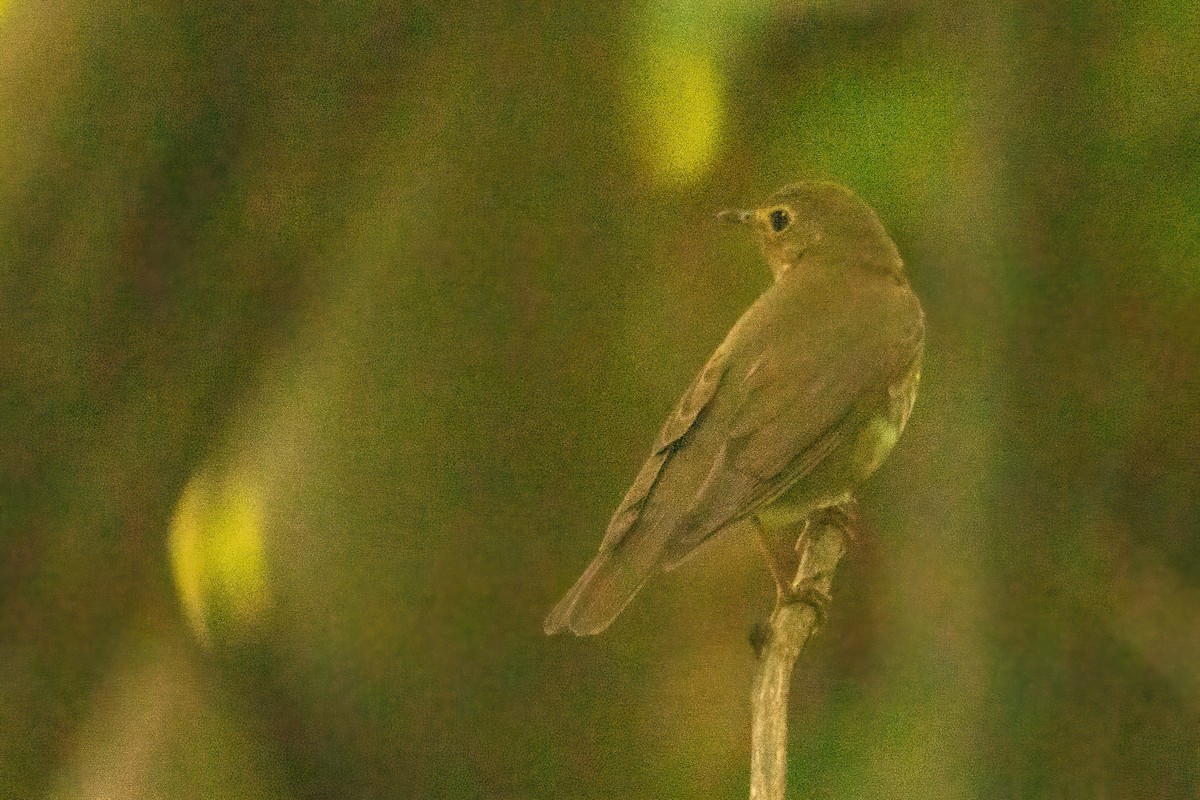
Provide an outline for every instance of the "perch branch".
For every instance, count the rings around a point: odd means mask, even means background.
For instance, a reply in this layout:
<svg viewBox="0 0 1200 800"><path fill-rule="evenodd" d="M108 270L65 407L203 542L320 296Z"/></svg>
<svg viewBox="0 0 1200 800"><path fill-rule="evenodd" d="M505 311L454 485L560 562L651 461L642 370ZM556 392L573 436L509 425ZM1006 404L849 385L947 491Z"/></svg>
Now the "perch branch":
<svg viewBox="0 0 1200 800"><path fill-rule="evenodd" d="M810 525L790 597L780 596L768 623L752 687L752 738L750 800L783 800L785 796L787 759L787 712L791 673L804 645L814 632L823 613L813 603L813 595L829 597L834 571L846 548L845 522L823 519Z"/></svg>

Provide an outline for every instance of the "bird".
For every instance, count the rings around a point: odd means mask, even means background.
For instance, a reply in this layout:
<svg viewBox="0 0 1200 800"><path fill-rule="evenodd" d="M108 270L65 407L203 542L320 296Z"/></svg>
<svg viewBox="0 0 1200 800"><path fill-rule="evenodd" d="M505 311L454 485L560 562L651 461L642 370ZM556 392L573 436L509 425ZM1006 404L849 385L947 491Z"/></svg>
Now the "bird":
<svg viewBox="0 0 1200 800"><path fill-rule="evenodd" d="M545 619L544 632L592 635L605 630L651 577L679 565L707 541L745 520L753 521L780 596L797 590L792 580L807 528L823 515L845 513L858 486L877 469L894 446L911 415L920 378L925 336L924 311L908 280L900 254L874 210L850 190L834 182L810 180L785 186L755 209L722 211L717 218L749 229L775 279L738 320L676 404L653 445L651 452L613 515L594 559Z"/></svg>

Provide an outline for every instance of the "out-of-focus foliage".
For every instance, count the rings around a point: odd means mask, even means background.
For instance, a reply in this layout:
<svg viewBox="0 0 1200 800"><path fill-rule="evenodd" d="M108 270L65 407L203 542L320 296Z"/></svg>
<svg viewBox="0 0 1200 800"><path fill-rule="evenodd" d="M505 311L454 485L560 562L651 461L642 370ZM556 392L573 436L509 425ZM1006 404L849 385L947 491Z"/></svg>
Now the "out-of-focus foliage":
<svg viewBox="0 0 1200 800"><path fill-rule="evenodd" d="M699 181L715 165L725 132L729 65L741 49L742 40L760 32L769 21L770 3L761 0L727 4L713 0L660 0L637 9L630 30L624 82L628 95L627 114L640 137L633 143L650 175L659 182L677 187Z"/></svg>
<svg viewBox="0 0 1200 800"><path fill-rule="evenodd" d="M185 486L171 521L169 546L174 580L183 608L196 635L206 644L214 634L212 627L219 625L222 629L218 635L235 637L260 621L269 602L265 576L262 503L252 478L247 475L232 474L217 476L201 469Z"/></svg>
<svg viewBox="0 0 1200 800"><path fill-rule="evenodd" d="M711 221L717 208L752 204L786 182L817 175L847 183L875 206L900 247L929 319L924 383L908 431L864 492L861 547L837 575L831 622L798 666L792 700L792 784L795 797L1195 797L1200 785L1200 46L1200 6L1166 0L1120 7L1088 4L823 1L408 4L0 3L0 797L744 797L747 787L751 624L769 609L773 591L746 532L737 528L679 569L651 583L605 635L585 641L541 635L541 618L584 566L666 412L727 329L770 279L750 244Z"/></svg>

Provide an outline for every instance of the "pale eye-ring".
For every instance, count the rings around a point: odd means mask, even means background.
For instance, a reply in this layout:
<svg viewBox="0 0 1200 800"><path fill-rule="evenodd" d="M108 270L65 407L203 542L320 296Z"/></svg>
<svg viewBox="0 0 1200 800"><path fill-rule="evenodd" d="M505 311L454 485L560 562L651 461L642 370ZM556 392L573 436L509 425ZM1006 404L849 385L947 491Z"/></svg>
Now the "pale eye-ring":
<svg viewBox="0 0 1200 800"><path fill-rule="evenodd" d="M781 232L791 223L791 218L788 212L781 208L773 210L769 214L769 220L773 231L777 233Z"/></svg>

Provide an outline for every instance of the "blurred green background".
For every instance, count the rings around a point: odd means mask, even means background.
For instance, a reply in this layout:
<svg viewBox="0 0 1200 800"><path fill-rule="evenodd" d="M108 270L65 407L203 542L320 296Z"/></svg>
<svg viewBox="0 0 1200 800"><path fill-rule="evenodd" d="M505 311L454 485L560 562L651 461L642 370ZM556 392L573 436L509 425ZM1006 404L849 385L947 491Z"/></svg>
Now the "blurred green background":
<svg viewBox="0 0 1200 800"><path fill-rule="evenodd" d="M751 625L769 610L773 592L756 550L739 529L648 588L605 635L588 640L543 637L541 618L584 567L672 402L770 275L746 239L713 223L716 209L756 203L782 184L813 175L845 182L875 206L905 256L929 321L924 383L908 432L863 495L863 544L837 575L831 623L801 659L792 694L791 794L811 798L1200 798L1200 7L1195 3L716 0L537 4L2 1L0 24L0 796L18 798L456 798L745 797L747 789Z"/></svg>

